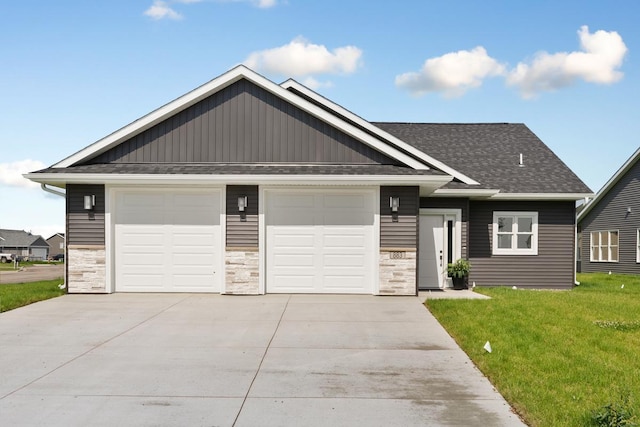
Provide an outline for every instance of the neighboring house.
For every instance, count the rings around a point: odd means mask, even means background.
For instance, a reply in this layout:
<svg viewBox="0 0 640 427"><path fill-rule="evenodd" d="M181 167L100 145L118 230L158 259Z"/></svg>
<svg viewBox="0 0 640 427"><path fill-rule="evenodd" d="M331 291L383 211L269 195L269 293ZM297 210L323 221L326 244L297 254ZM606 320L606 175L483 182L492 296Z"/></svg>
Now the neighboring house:
<svg viewBox="0 0 640 427"><path fill-rule="evenodd" d="M580 248L578 262L579 271L586 272L609 272L635 274L640 274L640 147L622 166L593 198L584 207L578 214L578 225Z"/></svg>
<svg viewBox="0 0 640 427"><path fill-rule="evenodd" d="M57 233L46 239L46 240L50 248L49 253L49 257L54 257L57 255L64 254L65 240L64 233Z"/></svg>
<svg viewBox="0 0 640 427"><path fill-rule="evenodd" d="M66 189L68 292L218 292L227 294L298 293L337 293L415 295L418 289L450 287L446 274L446 262L468 257L472 265L470 280L479 286L498 285L540 288L570 288L574 283L575 202L592 193L553 152L523 124L444 124L370 123L291 79L280 86L241 65L46 169L25 175L33 181Z"/></svg>
<svg viewBox="0 0 640 427"><path fill-rule="evenodd" d="M0 229L0 252L9 253L26 258L30 260L46 260L49 252L49 246L45 240L39 235L34 235L29 232L21 230L16 230Z"/></svg>

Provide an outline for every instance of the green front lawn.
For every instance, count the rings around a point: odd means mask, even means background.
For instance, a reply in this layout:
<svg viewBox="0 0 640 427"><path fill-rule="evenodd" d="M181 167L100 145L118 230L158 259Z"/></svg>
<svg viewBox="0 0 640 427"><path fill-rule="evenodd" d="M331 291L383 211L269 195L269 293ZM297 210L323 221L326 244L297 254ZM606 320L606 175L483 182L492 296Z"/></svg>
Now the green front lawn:
<svg viewBox="0 0 640 427"><path fill-rule="evenodd" d="M490 296L493 300L430 300L425 304L474 362L530 426L576 426L589 425L593 413L610 404L621 405L635 412L636 417L640 416L640 276L596 274L578 274L580 286L571 291L545 291L515 290L508 288L485 288L477 291ZM491 343L492 354L482 348L487 340Z"/></svg>
<svg viewBox="0 0 640 427"><path fill-rule="evenodd" d="M56 280L33 282L29 283L11 284L0 284L0 312L4 312L36 302L59 296L65 293L65 289L60 289L58 285L64 282L61 278Z"/></svg>

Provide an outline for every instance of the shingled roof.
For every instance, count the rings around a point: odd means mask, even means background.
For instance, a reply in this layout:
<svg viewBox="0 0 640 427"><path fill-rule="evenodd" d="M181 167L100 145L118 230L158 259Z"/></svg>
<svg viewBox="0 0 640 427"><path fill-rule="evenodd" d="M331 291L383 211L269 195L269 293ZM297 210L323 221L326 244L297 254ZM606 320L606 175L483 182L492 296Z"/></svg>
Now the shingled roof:
<svg viewBox="0 0 640 427"><path fill-rule="evenodd" d="M0 247L11 248L43 247L47 247L49 246L43 238L39 235L34 235L28 232L21 230L0 229Z"/></svg>
<svg viewBox="0 0 640 427"><path fill-rule="evenodd" d="M524 124L496 123L467 124L399 123L373 122L374 125L461 172L479 182L481 186L470 186L454 181L448 184L443 188L483 188L498 189L503 193L591 193L590 189ZM523 165L519 166L520 154L523 154Z"/></svg>

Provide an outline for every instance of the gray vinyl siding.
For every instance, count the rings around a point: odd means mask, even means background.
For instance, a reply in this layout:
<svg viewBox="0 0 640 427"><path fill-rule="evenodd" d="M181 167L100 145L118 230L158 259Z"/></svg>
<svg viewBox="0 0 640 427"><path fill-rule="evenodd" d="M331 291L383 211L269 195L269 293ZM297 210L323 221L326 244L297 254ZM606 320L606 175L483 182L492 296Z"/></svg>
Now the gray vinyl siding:
<svg viewBox="0 0 640 427"><path fill-rule="evenodd" d="M257 248L259 231L258 224L258 186L230 186L226 187L226 247L246 247ZM248 203L244 213L240 213L238 209L238 196L247 196Z"/></svg>
<svg viewBox="0 0 640 427"><path fill-rule="evenodd" d="M66 227L67 245L105 245L105 192L104 185L83 185L69 184L66 188L66 210L67 214L66 219ZM93 211L86 211L84 208L84 195L96 195L96 204Z"/></svg>
<svg viewBox="0 0 640 427"><path fill-rule="evenodd" d="M380 248L400 248L417 249L418 223L419 187L409 186L384 186L380 188ZM400 199L399 209L397 214L392 214L389 202L391 196L398 196Z"/></svg>
<svg viewBox="0 0 640 427"><path fill-rule="evenodd" d="M245 80L241 80L233 84L87 162L87 164L110 163L261 163L274 162L364 164L397 164L397 162L254 84Z"/></svg>
<svg viewBox="0 0 640 427"><path fill-rule="evenodd" d="M637 230L640 226L640 160L617 182L599 202L580 222L580 228L582 232L582 253L581 272L609 272L631 274L640 274L640 265L636 261ZM619 230L619 262L590 262L591 256L590 250L591 240L590 233L594 231L606 231L609 230ZM631 208L631 213L626 212Z"/></svg>
<svg viewBox="0 0 640 427"><path fill-rule="evenodd" d="M420 199L420 208L441 209L461 209L461 257L467 259L468 257L468 226L469 204L469 200L465 198L423 198Z"/></svg>
<svg viewBox="0 0 640 427"><path fill-rule="evenodd" d="M548 288L552 289L571 288L574 282L575 226L575 204L571 201L547 202L497 202L469 201L469 257L471 264L469 283L476 282L476 286L508 286L529 287L541 289ZM538 212L538 255L492 255L492 224L494 211L527 211Z"/></svg>

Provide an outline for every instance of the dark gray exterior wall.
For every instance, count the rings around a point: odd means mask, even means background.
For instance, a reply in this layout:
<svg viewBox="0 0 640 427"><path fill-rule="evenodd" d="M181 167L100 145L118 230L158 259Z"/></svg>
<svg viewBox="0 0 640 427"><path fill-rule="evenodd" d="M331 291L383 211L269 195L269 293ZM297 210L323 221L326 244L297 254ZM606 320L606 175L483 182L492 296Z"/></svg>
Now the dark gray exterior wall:
<svg viewBox="0 0 640 427"><path fill-rule="evenodd" d="M105 190L104 185L81 185L71 184L66 186L66 227L67 245L105 245ZM96 195L96 204L93 211L88 211L84 209L84 195Z"/></svg>
<svg viewBox="0 0 640 427"><path fill-rule="evenodd" d="M231 185L226 187L226 246L230 248L240 248L244 247L257 248L258 244L259 229L258 222L258 186L237 186ZM238 207L238 196L247 196L247 206L244 213L239 212Z"/></svg>
<svg viewBox="0 0 640 427"><path fill-rule="evenodd" d="M467 259L468 257L468 240L469 242L468 231L469 203L469 199L463 198L423 198L420 199L420 208L439 209L461 209L461 257Z"/></svg>
<svg viewBox="0 0 640 427"><path fill-rule="evenodd" d="M106 163L257 163L276 162L362 164L398 164L395 161L248 81L242 80L235 83L89 161L85 164Z"/></svg>
<svg viewBox="0 0 640 427"><path fill-rule="evenodd" d="M640 161L638 161L607 193L580 222L579 226L582 233L582 251L581 272L606 272L611 271L617 273L640 274L640 265L636 261L637 231L640 227ZM590 232L595 231L605 231L608 230L619 230L619 262L590 262L590 247L591 243ZM631 208L631 213L627 213L628 208Z"/></svg>
<svg viewBox="0 0 640 427"><path fill-rule="evenodd" d="M419 187L407 186L382 186L380 189L380 248L400 248L417 249L418 223ZM400 204L397 213L392 213L389 202L392 196L398 196Z"/></svg>
<svg viewBox="0 0 640 427"><path fill-rule="evenodd" d="M471 200L469 204L469 257L471 268L469 283L476 282L476 286L508 286L529 287L541 289L548 288L552 289L571 288L574 284L575 224L575 203L571 201L545 202L490 202ZM492 255L492 224L494 211L538 211L538 255L525 256L513 255Z"/></svg>

